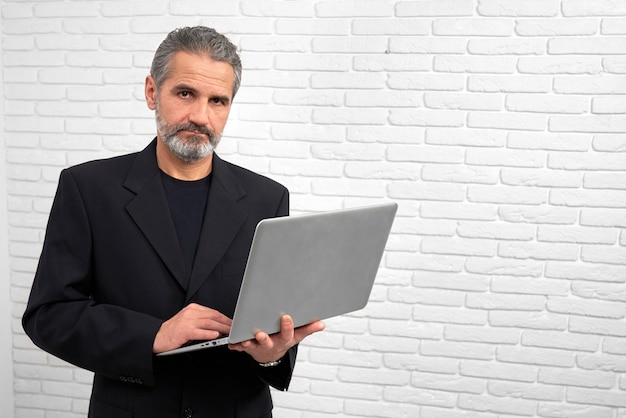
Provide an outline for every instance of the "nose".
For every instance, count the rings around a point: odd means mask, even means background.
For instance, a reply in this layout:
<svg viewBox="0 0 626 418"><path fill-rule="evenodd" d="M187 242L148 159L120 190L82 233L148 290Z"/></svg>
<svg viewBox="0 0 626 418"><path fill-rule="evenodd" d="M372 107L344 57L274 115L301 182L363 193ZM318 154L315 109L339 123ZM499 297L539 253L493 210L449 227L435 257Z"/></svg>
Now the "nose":
<svg viewBox="0 0 626 418"><path fill-rule="evenodd" d="M207 103L203 103L200 101L196 101L198 102L194 103L190 110L189 117L189 122L195 123L196 125L203 126L209 126L210 122L209 111L209 107Z"/></svg>

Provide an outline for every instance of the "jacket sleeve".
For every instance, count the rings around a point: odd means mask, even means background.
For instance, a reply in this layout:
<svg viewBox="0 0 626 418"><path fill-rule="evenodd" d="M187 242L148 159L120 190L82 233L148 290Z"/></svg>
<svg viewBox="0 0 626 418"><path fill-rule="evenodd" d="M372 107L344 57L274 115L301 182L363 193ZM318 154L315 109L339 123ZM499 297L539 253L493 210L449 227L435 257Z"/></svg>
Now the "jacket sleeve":
<svg viewBox="0 0 626 418"><path fill-rule="evenodd" d="M89 217L81 193L70 170L64 170L61 174L57 191L50 214L42 251L26 310L21 322L27 334L38 347L68 362L111 378L138 383L154 384L152 365L152 344L163 320L118 306L96 303L92 297L92 236Z"/></svg>

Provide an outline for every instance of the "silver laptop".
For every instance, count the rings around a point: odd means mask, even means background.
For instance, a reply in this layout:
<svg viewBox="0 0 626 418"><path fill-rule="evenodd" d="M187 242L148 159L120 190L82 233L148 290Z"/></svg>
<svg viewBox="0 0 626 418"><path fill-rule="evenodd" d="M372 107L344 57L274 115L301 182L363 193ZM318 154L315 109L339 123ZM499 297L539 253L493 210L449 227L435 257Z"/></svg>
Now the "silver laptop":
<svg viewBox="0 0 626 418"><path fill-rule="evenodd" d="M387 203L379 205L289 217L274 218L263 220L257 225L237 303L229 336L193 344L159 354L164 355L176 354L253 339L259 330L272 334L280 331L280 319L283 314L289 314L293 319L295 327L362 309L367 304L397 209L397 203Z"/></svg>

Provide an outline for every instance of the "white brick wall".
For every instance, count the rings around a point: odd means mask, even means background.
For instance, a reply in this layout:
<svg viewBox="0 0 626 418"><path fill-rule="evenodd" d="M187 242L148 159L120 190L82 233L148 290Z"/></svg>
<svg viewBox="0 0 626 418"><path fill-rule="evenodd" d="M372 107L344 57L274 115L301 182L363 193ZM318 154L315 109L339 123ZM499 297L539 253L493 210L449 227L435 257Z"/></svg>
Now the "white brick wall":
<svg viewBox="0 0 626 418"><path fill-rule="evenodd" d="M327 321L328 331L304 343L290 392L275 393L276 417L316 418L327 417L453 418L462 417L626 418L626 2L622 0L302 0L56 1L0 0L2 37L2 154L8 219L0 215L0 250L8 242L8 256L1 254L4 287L13 301L0 312L12 317L12 330L1 328L3 342L12 342L13 374L6 346L0 346L3 418L15 410L15 418L84 418L92 377L32 347L20 325L59 171L70 164L141 149L154 133L153 117L143 102L143 82L154 50L167 31L182 25L206 24L230 35L242 50L244 81L219 151L225 158L280 180L292 190L292 212L317 211L395 199L400 209L371 301L364 311Z"/></svg>

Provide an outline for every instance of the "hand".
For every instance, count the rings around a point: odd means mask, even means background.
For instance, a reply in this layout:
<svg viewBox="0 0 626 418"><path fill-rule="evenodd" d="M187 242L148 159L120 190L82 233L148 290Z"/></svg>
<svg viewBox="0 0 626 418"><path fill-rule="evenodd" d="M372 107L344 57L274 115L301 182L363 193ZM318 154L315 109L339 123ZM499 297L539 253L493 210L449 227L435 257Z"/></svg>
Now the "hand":
<svg viewBox="0 0 626 418"><path fill-rule="evenodd" d="M326 325L321 321L315 321L311 323L295 329L292 318L286 314L281 317L281 329L279 333L271 335L261 331L257 332L254 339L235 344L229 344L229 348L236 351L245 352L252 356L258 363L264 363L278 360L282 358L290 348L299 343L308 336L316 332L322 331Z"/></svg>
<svg viewBox="0 0 626 418"><path fill-rule="evenodd" d="M200 340L209 340L217 338L223 334L229 334L232 320L216 310L200 305L193 303L188 305L171 318L163 323L156 335L153 346L153 353L159 353L178 348L191 341Z"/></svg>

